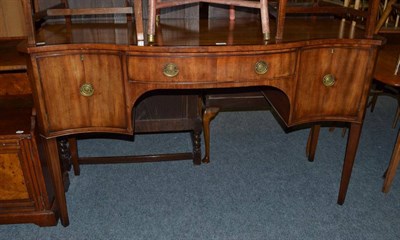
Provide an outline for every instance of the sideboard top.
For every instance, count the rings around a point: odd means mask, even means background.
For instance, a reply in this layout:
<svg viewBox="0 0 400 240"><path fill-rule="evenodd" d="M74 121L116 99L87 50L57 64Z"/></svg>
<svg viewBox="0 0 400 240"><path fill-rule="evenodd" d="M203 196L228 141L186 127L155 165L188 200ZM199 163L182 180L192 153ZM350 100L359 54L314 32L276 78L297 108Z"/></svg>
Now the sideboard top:
<svg viewBox="0 0 400 240"><path fill-rule="evenodd" d="M261 26L260 21L252 19L236 19L234 22L227 19L169 19L161 20L157 28L156 39L155 43L150 45L146 40L144 45L168 47L173 46L196 46L240 46L249 45L253 46L270 45L329 39L341 41L342 40L358 40L377 45L381 43L382 39L365 39L363 30L347 22L331 18L287 18L285 24L285 29L282 40L277 40L273 37L269 41L264 41L261 31ZM138 45L135 35L134 28L131 23L86 23L72 23L69 28L64 24L45 24L38 32L36 37L37 41L37 46L62 45L69 44L106 44L122 46L134 46ZM276 29L274 19L271 19L270 25L273 36Z"/></svg>

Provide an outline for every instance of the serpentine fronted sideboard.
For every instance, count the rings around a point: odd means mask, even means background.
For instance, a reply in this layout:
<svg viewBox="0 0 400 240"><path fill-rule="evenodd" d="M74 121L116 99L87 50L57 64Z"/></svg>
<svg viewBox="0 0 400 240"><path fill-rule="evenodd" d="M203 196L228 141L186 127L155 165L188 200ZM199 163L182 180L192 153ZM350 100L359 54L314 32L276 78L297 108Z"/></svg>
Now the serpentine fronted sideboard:
<svg viewBox="0 0 400 240"><path fill-rule="evenodd" d="M165 90L208 89L247 87L263 87L265 96L284 124L288 127L311 123L332 122L346 122L350 124L349 137L344 162L338 199L339 205L344 203L365 113L365 108L378 48L383 42L379 39L366 39L353 25L332 19L318 20L286 19L283 41L264 42L259 30L259 22L250 20L236 21L234 30L229 30L228 23L215 20L199 33L185 30L192 20L186 20L184 29L181 22L165 21L160 27L163 31L157 34L161 40L156 45L137 46L129 39L122 43L117 42L120 29L82 24L66 32L63 26L48 25L38 37L40 44L26 48L29 58L28 70L31 82L38 119L40 133L45 143L45 151L51 160L49 164L53 178L61 222L65 227L69 222L67 207L60 168L56 137L91 132L100 132L124 134L134 134L135 128L132 118L136 101L145 93L161 89ZM89 41L67 38L65 33L81 32L86 28L93 33ZM101 27L115 35L100 42L101 36L93 34ZM199 26L207 26L202 20L193 22Z"/></svg>

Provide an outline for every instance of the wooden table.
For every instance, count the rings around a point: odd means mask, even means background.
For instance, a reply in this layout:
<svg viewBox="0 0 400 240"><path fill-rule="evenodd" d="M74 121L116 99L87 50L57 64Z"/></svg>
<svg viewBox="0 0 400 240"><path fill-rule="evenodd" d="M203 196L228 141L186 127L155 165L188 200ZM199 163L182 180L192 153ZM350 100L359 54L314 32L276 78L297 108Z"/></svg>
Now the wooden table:
<svg viewBox="0 0 400 240"><path fill-rule="evenodd" d="M350 123L350 128L338 199L339 205L344 203L359 140L378 46L382 44L381 39L365 39L363 33L350 24L332 19L309 20L297 19L286 19L284 38L278 41L273 38L268 42L264 42L260 29L260 22L255 20L237 19L232 28L227 20L167 20L160 22L155 45L137 46L133 36L134 32L124 24L103 25L77 24L68 29L63 25L46 25L37 36L39 46L28 46L25 51L30 55L28 67L33 87L35 105L37 109L40 133L46 145L45 150L48 157L54 184L61 222L66 227L69 223L67 207L62 181L56 141L57 137L90 132L101 132L133 135L135 131L132 115L137 101L143 94L159 89L185 92L189 89L208 89L248 87L266 87L264 93L270 104L287 127L291 127L305 124L337 121Z"/></svg>

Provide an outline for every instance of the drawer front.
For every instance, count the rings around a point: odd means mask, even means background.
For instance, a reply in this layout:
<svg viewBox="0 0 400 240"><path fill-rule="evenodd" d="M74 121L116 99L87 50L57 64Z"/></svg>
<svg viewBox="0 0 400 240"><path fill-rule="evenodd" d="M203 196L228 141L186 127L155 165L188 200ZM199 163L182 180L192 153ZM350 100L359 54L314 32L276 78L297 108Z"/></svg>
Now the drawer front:
<svg viewBox="0 0 400 240"><path fill-rule="evenodd" d="M296 52L292 51L288 52L269 54L235 55L224 55L212 54L204 55L176 56L172 55L164 56L136 56L132 55L128 57L128 77L131 82L150 82L171 83L178 82L182 84L199 83L215 83L261 81L267 79L286 77L293 75L295 70Z"/></svg>

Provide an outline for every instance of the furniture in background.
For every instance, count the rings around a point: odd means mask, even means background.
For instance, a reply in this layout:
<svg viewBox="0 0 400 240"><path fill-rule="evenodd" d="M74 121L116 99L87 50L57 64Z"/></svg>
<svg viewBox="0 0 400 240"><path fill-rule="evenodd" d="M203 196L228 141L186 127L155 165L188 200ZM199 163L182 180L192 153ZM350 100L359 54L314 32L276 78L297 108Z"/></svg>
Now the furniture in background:
<svg viewBox="0 0 400 240"><path fill-rule="evenodd" d="M0 47L0 167L0 224L21 223L34 223L41 226L48 226L55 225L58 220L52 182L50 178L50 173L52 169L51 163L43 152L44 151L41 139L39 138L30 86L26 70L25 56L18 54L16 49L16 45L21 40L0 40ZM63 180L65 189L68 187L68 175L66 167L62 167L62 171L56 171Z"/></svg>
<svg viewBox="0 0 400 240"><path fill-rule="evenodd" d="M23 2L28 5L28 6L23 9L32 9L34 13L34 21L40 21L49 17L65 17L66 26L71 26L72 16L83 16L114 15L114 22L115 20L115 15L125 15L128 24L132 24L132 15L134 15L136 35L136 40L140 46L144 40L143 28L142 1L140 0L133 0L133 5L130 0L123 0L125 6L113 6L115 2L109 2L102 6L95 7L91 4L85 4L83 0L78 5L78 7L72 8L70 6L69 0L56 0L59 2L54 5L55 0L47 1L47 5L43 6L43 1L37 0ZM28 33L28 40L31 44L33 42L32 35Z"/></svg>
<svg viewBox="0 0 400 240"><path fill-rule="evenodd" d="M226 5L230 6L230 15L229 20L232 21L235 19L235 13L234 6L258 9L260 10L261 26L264 40L269 40L270 38L269 16L268 9L268 0L259 0L255 1L247 0L172 0L168 1L154 0L148 0L148 29L147 27L148 35L148 42L155 42L156 22L159 17L161 9L174 7L196 3L202 2L207 3L212 3L217 4Z"/></svg>
<svg viewBox="0 0 400 240"><path fill-rule="evenodd" d="M400 44L390 44L383 46L379 54L374 75L374 79L388 86L398 88L400 85ZM398 138L396 142L388 168L386 174L382 191L386 193L389 192L392 182L394 178L397 167L400 160L400 139ZM399 106L398 104L396 116L394 124L397 120L399 112ZM396 99L399 100L399 95L396 93Z"/></svg>

